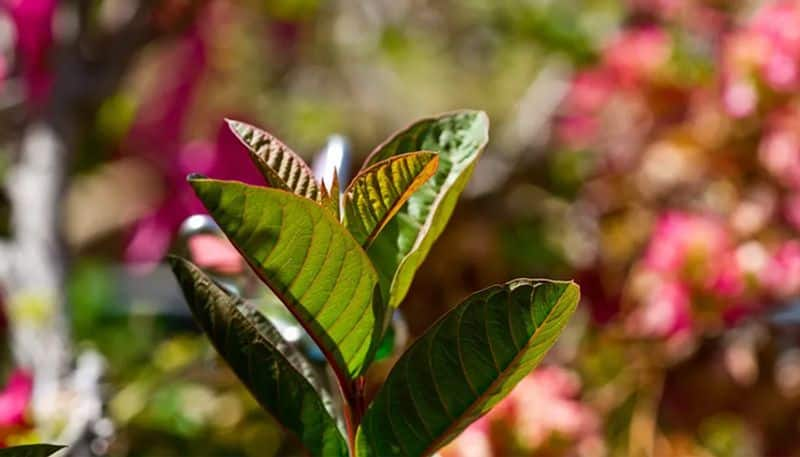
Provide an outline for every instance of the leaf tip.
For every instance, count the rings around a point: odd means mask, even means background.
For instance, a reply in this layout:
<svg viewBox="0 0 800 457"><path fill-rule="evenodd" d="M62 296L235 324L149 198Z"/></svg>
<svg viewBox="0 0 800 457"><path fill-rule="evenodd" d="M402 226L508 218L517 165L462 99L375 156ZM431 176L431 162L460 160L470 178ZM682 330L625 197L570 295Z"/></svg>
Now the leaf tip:
<svg viewBox="0 0 800 457"><path fill-rule="evenodd" d="M247 126L247 124L241 121L240 121L226 117L225 116L224 120L228 127L237 137L241 137L243 133Z"/></svg>
<svg viewBox="0 0 800 457"><path fill-rule="evenodd" d="M227 117L223 119L225 119L225 123L228 124L228 128L234 131L235 132L242 128L243 125L244 127L244 122L233 119Z"/></svg>
<svg viewBox="0 0 800 457"><path fill-rule="evenodd" d="M200 180L207 179L207 177L206 176L199 173L191 173L187 175L187 182L192 182Z"/></svg>

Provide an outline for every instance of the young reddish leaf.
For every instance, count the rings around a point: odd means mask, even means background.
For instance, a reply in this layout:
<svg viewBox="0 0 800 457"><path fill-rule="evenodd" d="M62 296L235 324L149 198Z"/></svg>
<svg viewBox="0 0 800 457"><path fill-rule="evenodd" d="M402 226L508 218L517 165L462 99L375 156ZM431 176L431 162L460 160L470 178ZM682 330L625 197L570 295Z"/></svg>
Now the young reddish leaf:
<svg viewBox="0 0 800 457"><path fill-rule="evenodd" d="M364 246L369 246L380 231L405 203L436 171L439 162L436 153L422 151L394 156L379 162L361 171L353 180L344 193L344 223L356 240Z"/></svg>
<svg viewBox="0 0 800 457"><path fill-rule="evenodd" d="M289 191L301 196L314 200L318 198L319 188L312 171L303 159L282 142L267 132L256 127L239 121L227 120L229 126L232 131L247 148L253 161L260 171L270 186Z"/></svg>
<svg viewBox="0 0 800 457"><path fill-rule="evenodd" d="M318 199L320 204L332 214L336 220L340 220L340 205L341 199L338 175L338 171L334 167L333 177L330 192L323 181L321 181L320 186L319 198Z"/></svg>

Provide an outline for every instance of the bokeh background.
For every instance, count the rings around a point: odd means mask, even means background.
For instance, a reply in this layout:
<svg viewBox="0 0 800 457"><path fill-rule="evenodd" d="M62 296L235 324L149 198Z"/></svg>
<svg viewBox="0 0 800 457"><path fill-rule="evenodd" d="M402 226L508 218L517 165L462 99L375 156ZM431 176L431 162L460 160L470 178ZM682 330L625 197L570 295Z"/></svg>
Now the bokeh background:
<svg viewBox="0 0 800 457"><path fill-rule="evenodd" d="M217 237L180 230L185 218L203 211L183 179L188 172L258 182L244 150L223 126L224 116L245 120L268 129L310 161L338 133L349 141L348 174L383 138L417 118L459 108L485 109L492 120L491 140L448 227L417 276L402 312L411 339L470 292L515 276L575 278L583 289L582 305L555 350L505 401L441 452L446 457L521 456L800 456L800 137L800 1L717 0L60 0L0 0L0 405L0 446L41 441L75 443L74 455L151 456L293 455L297 447L245 392L197 330L162 259L167 252L183 252L213 270L224 270L247 297L286 318ZM391 365L391 355L370 374L377 383Z"/></svg>

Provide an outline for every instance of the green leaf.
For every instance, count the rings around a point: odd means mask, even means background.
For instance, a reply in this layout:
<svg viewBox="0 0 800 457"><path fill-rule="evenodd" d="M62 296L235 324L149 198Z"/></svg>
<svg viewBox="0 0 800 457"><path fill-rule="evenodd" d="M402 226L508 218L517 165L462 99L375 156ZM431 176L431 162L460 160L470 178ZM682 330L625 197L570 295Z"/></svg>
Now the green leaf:
<svg viewBox="0 0 800 457"><path fill-rule="evenodd" d="M247 148L251 158L270 186L280 189L286 190L313 200L318 198L319 188L312 171L303 159L278 139L265 131L243 122L231 120L226 120L231 130Z"/></svg>
<svg viewBox="0 0 800 457"><path fill-rule="evenodd" d="M379 296L377 274L366 254L347 231L330 213L315 202L281 190L247 185L239 182L214 180L194 177L189 181L212 216L259 276L278 296L315 341L331 363L341 383L360 375L367 366L380 340L385 309Z"/></svg>
<svg viewBox="0 0 800 457"><path fill-rule="evenodd" d="M29 445L23 445L0 449L0 457L47 457L66 447L62 445L42 444L33 444Z"/></svg>
<svg viewBox="0 0 800 457"><path fill-rule="evenodd" d="M423 151L395 156L379 162L361 171L353 180L344 193L344 223L359 244L366 246L370 244L389 220L399 211L404 203L435 173L438 166L437 154Z"/></svg>
<svg viewBox="0 0 800 457"><path fill-rule="evenodd" d="M439 320L416 341L398 361L367 411L357 435L358 456L414 456L429 455L451 440L472 422L488 411L540 362L547 351L555 342L578 303L579 289L575 283L524 279L518 279L502 285L496 285L474 294Z"/></svg>
<svg viewBox="0 0 800 457"><path fill-rule="evenodd" d="M373 152L365 163L367 167L393 156L422 150L438 152L439 164L436 174L408 199L406 203L384 228L369 247L368 252L380 276L382 292L391 307L399 306L406 294L416 271L425 258L434 242L442 232L451 215L459 195L463 191L481 152L488 141L488 119L485 113L478 111L459 111L432 118L424 119L397 133Z"/></svg>
<svg viewBox="0 0 800 457"><path fill-rule="evenodd" d="M348 452L346 443L330 411L330 398L310 365L279 333L261 313L245 304L240 298L231 295L219 287L197 267L185 259L170 256L169 260L194 316L221 355L262 406L290 431L295 434L312 455L346 456Z"/></svg>

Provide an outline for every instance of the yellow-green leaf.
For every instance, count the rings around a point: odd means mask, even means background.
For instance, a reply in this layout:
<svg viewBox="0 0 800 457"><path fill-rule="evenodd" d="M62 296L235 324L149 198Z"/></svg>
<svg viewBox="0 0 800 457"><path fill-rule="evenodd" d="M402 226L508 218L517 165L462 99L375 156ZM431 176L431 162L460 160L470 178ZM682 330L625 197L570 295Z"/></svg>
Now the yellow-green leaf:
<svg viewBox="0 0 800 457"><path fill-rule="evenodd" d="M343 204L344 212L344 223L358 242L365 246L369 245L385 225L411 196L416 191L435 173L438 166L438 158L436 153L422 151L395 156L376 163L360 172L353 180L345 191Z"/></svg>
<svg viewBox="0 0 800 457"><path fill-rule="evenodd" d="M423 334L403 355L392 370L367 411L357 433L357 452L360 457L428 456L451 440L472 422L487 412L541 361L548 349L554 344L577 305L579 297L578 286L571 282L519 279L500 285L493 286L475 294L448 313Z"/></svg>
<svg viewBox="0 0 800 457"><path fill-rule="evenodd" d="M380 337L385 308L379 295L377 274L367 255L344 227L325 209L315 202L278 189L252 186L237 182L192 177L190 183L215 220L258 275L278 296L320 347L342 382L360 375L371 359Z"/></svg>

